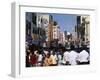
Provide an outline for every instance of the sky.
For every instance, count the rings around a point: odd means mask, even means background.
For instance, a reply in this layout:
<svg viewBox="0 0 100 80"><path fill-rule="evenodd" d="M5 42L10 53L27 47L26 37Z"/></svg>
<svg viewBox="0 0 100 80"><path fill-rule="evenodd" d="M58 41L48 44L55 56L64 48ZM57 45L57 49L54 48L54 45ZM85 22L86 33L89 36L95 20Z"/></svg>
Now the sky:
<svg viewBox="0 0 100 80"><path fill-rule="evenodd" d="M57 22L60 27L61 31L65 31L66 30L68 32L73 32L74 28L75 30L75 26L77 23L77 19L76 18L77 16L76 15L68 14L50 14L53 16L53 20Z"/></svg>
<svg viewBox="0 0 100 80"><path fill-rule="evenodd" d="M42 14L46 14L54 16L53 17L53 21L56 21L57 22L59 26L61 31L63 32L66 31L71 33L72 32L73 32L77 23L77 15L71 14L63 14L49 13L40 13ZM31 19L32 15L31 17L29 13L26 17L30 20L31 20Z"/></svg>

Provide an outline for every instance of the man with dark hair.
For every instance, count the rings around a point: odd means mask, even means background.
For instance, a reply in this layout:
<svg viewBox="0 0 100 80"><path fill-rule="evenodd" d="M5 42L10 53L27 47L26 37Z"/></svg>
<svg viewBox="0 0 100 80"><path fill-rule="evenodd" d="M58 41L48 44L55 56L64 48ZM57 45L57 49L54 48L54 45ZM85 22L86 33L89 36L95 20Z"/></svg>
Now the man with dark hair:
<svg viewBox="0 0 100 80"><path fill-rule="evenodd" d="M38 58L38 51L34 51L34 53L30 52L29 57L29 61L31 66L33 67L37 66Z"/></svg>

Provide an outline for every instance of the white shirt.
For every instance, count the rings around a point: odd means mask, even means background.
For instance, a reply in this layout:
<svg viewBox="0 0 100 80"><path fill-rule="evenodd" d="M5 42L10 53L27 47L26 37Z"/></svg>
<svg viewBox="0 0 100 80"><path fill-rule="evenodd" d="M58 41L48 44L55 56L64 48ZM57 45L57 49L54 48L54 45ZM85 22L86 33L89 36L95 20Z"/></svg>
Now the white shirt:
<svg viewBox="0 0 100 80"><path fill-rule="evenodd" d="M81 62L88 62L89 55L87 51L84 50L80 52L78 56L78 60Z"/></svg>
<svg viewBox="0 0 100 80"><path fill-rule="evenodd" d="M58 55L58 65L60 65L62 61L61 58L62 60L62 56L60 55Z"/></svg>
<svg viewBox="0 0 100 80"><path fill-rule="evenodd" d="M42 61L43 56L40 54L38 57L38 61Z"/></svg>
<svg viewBox="0 0 100 80"><path fill-rule="evenodd" d="M46 55L50 52L44 50L45 55Z"/></svg>
<svg viewBox="0 0 100 80"><path fill-rule="evenodd" d="M76 62L78 55L78 53L74 51L71 51L69 54L69 63L72 65L76 65L78 63Z"/></svg>
<svg viewBox="0 0 100 80"><path fill-rule="evenodd" d="M62 63L66 63L66 61L69 61L69 52L67 50L65 53L64 51L63 60L64 62Z"/></svg>

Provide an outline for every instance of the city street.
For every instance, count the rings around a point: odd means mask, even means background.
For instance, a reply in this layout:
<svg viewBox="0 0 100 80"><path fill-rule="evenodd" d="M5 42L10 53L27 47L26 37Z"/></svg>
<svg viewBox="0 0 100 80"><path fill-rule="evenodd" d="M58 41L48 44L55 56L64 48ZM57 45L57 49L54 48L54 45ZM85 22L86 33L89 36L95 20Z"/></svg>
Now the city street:
<svg viewBox="0 0 100 80"><path fill-rule="evenodd" d="M89 28L90 30L90 17L88 16L73 15L69 14L62 14L44 13L35 13L27 12L26 15L26 67L31 67L48 66L57 66L72 65L76 65L89 64L90 62L90 42L90 33Z"/></svg>

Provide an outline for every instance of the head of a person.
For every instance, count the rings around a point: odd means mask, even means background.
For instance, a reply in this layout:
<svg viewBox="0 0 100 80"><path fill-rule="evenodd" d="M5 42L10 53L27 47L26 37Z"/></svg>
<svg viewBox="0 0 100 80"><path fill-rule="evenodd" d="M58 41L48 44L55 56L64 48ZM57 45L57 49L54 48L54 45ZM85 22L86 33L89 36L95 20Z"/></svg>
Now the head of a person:
<svg viewBox="0 0 100 80"><path fill-rule="evenodd" d="M37 55L40 53L36 50L35 52L34 50L34 54Z"/></svg>
<svg viewBox="0 0 100 80"><path fill-rule="evenodd" d="M39 51L38 49L38 54L42 54L43 52L44 51L40 49Z"/></svg>
<svg viewBox="0 0 100 80"><path fill-rule="evenodd" d="M70 49L66 49L66 51L70 52L72 50Z"/></svg>
<svg viewBox="0 0 100 80"><path fill-rule="evenodd" d="M52 51L51 49L50 54L53 54L53 50Z"/></svg>
<svg viewBox="0 0 100 80"><path fill-rule="evenodd" d="M75 51L78 53L80 53L81 49L80 48L76 48Z"/></svg>
<svg viewBox="0 0 100 80"><path fill-rule="evenodd" d="M45 50L43 51L46 56L49 52Z"/></svg>
<svg viewBox="0 0 100 80"><path fill-rule="evenodd" d="M86 49L83 47L81 47L80 49L80 53L81 52Z"/></svg>
<svg viewBox="0 0 100 80"><path fill-rule="evenodd" d="M30 53L30 50L29 49L26 51Z"/></svg>
<svg viewBox="0 0 100 80"><path fill-rule="evenodd" d="M34 54L31 52L28 54L31 56Z"/></svg>
<svg viewBox="0 0 100 80"><path fill-rule="evenodd" d="M50 58L50 53L49 53L45 56L48 58Z"/></svg>

